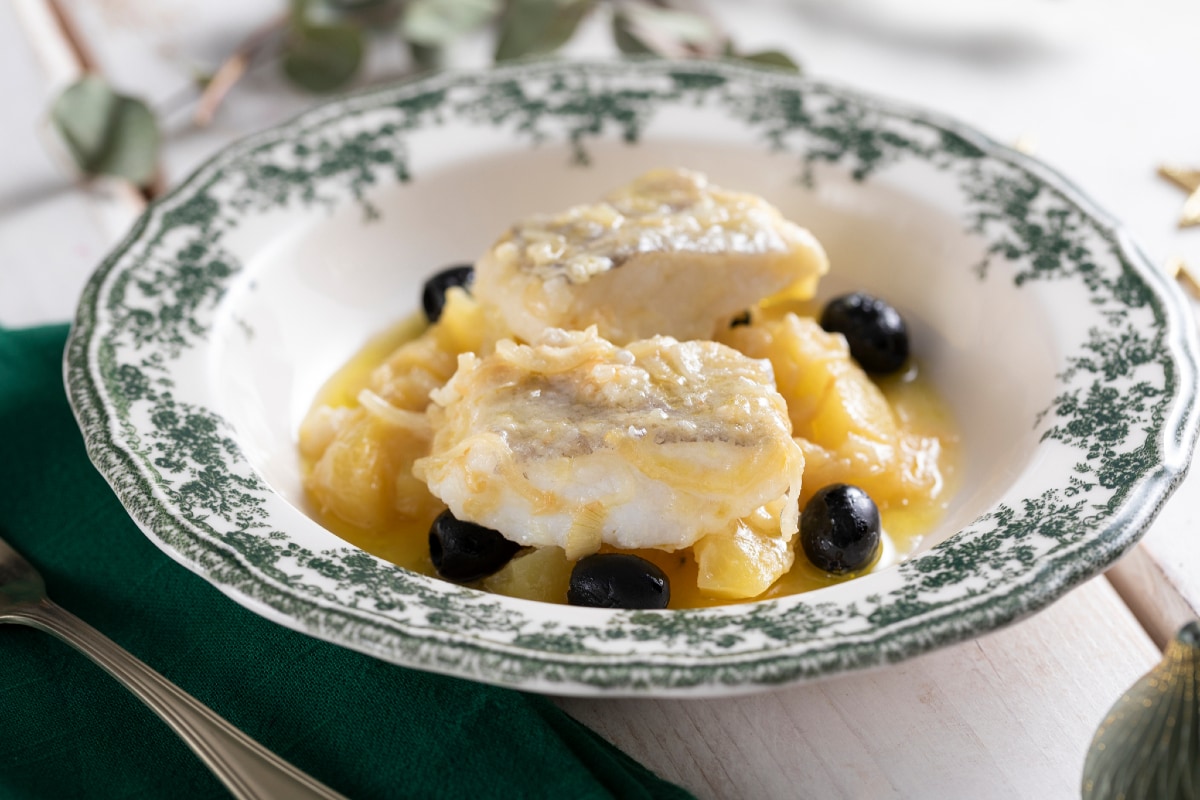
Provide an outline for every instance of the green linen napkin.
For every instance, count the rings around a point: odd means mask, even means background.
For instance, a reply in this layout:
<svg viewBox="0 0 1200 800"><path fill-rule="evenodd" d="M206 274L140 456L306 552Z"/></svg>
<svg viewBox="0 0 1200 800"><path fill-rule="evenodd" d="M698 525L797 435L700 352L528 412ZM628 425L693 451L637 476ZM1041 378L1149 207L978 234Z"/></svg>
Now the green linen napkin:
<svg viewBox="0 0 1200 800"><path fill-rule="evenodd" d="M137 528L88 459L64 393L60 369L66 326L0 331L0 535L26 556L45 578L50 596L284 758L350 797L685 798L688 793L663 781L541 697L396 667L286 629L248 612L158 550ZM98 667L44 632L0 625L0 798L224 797L226 791L162 722Z"/></svg>

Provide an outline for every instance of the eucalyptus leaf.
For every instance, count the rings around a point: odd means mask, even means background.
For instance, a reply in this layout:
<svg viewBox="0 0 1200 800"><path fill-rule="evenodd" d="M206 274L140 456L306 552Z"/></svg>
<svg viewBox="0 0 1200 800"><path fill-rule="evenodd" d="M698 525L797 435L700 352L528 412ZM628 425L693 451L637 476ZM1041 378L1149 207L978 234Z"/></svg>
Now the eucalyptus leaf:
<svg viewBox="0 0 1200 800"><path fill-rule="evenodd" d="M622 53L637 55L655 54L652 48L639 38L637 30L626 13L619 11L612 16L612 31L615 44Z"/></svg>
<svg viewBox="0 0 1200 800"><path fill-rule="evenodd" d="M737 54L733 56L739 60L752 63L771 66L798 73L802 70L796 62L783 52L775 50L767 50L748 54Z"/></svg>
<svg viewBox="0 0 1200 800"><path fill-rule="evenodd" d="M509 0L501 21L500 34L495 56L497 62L526 56L541 55L553 52L570 40L584 16L594 7L596 0Z"/></svg>
<svg viewBox="0 0 1200 800"><path fill-rule="evenodd" d="M648 53L670 58L709 57L720 55L727 43L720 29L710 20L702 15L675 9L641 5L623 6L613 17L614 39L619 49L627 53Z"/></svg>
<svg viewBox="0 0 1200 800"><path fill-rule="evenodd" d="M635 26L653 32L659 36L701 48L719 50L719 45L723 40L720 30L711 20L702 15L682 10L644 5L631 5L626 12Z"/></svg>
<svg viewBox="0 0 1200 800"><path fill-rule="evenodd" d="M80 170L89 175L110 175L123 178L139 186L148 186L154 179L157 169L161 137L155 117L146 104L139 99L117 93L102 77L88 75L65 89L53 103L50 118Z"/></svg>
<svg viewBox="0 0 1200 800"><path fill-rule="evenodd" d="M323 0L323 4L336 14L352 16L363 14L370 16L383 12L391 12L396 10L400 4L397 0ZM310 5L305 2L305 6Z"/></svg>
<svg viewBox="0 0 1200 800"><path fill-rule="evenodd" d="M397 0L324 0L324 3L335 16L348 17L361 24L375 26L384 25L398 18L402 4Z"/></svg>
<svg viewBox="0 0 1200 800"><path fill-rule="evenodd" d="M314 24L299 22L292 25L285 40L282 67L288 78L298 86L313 92L328 92L341 88L351 81L358 70L363 57L364 47L363 35L357 27L349 24Z"/></svg>
<svg viewBox="0 0 1200 800"><path fill-rule="evenodd" d="M409 53L414 71L423 72L437 69L442 66L444 51L442 47L428 46L410 41L407 42Z"/></svg>
<svg viewBox="0 0 1200 800"><path fill-rule="evenodd" d="M401 34L408 42L429 47L439 47L447 45L457 38L482 26L498 15L502 8L501 0L412 0L405 6L401 24Z"/></svg>

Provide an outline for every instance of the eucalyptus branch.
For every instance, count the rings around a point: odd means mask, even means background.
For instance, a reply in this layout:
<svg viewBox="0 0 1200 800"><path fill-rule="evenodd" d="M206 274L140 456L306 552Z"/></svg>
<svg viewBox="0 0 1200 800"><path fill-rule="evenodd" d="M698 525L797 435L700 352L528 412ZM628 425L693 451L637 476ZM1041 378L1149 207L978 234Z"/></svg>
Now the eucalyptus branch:
<svg viewBox="0 0 1200 800"><path fill-rule="evenodd" d="M318 93L342 89L359 74L369 43L380 36L391 35L407 43L414 58L410 73L429 67L447 46L489 25L497 31L496 61L554 54L574 37L581 23L599 9L611 13L613 39L620 52L671 58L734 58L796 71L797 65L779 50L748 53L738 50L707 7L698 0L290 0L285 11L255 28L216 69L200 93L191 118L196 126L206 126L264 49L275 51L284 74L295 86ZM56 15L65 42L73 49L83 77L57 97L50 117L79 168L86 175L108 174L123 177L149 193L155 193L162 183L157 161L161 138L159 119L141 98L122 94L103 80L59 0L47 0Z"/></svg>
<svg viewBox="0 0 1200 800"><path fill-rule="evenodd" d="M81 76L57 97L50 111L50 123L59 133L67 152L85 177L110 175L127 180L146 202L163 192L165 183L159 159L160 139L154 116L148 105L139 99L114 92L101 75L98 63L91 54L68 11L59 0L48 0L47 4L63 42Z"/></svg>

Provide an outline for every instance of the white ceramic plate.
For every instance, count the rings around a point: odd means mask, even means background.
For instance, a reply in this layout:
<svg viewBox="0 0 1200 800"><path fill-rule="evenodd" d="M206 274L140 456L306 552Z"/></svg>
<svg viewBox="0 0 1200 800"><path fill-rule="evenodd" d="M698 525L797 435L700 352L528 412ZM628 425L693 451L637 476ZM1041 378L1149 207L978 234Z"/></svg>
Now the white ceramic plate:
<svg viewBox="0 0 1200 800"><path fill-rule="evenodd" d="M1134 543L1180 478L1197 435L1196 340L1177 291L1090 202L1054 172L950 120L785 74L730 65L654 63L529 64L474 74L447 74L341 99L226 149L150 210L92 278L82 299L66 358L70 395L91 455L148 537L243 605L277 622L396 663L534 691L570 694L708 695L746 691L896 660L988 631L1041 607L1109 564ZM295 447L296 426L322 382L372 334L416 309L422 279L445 264L474 259L518 216L589 200L657 165L705 171L719 185L762 194L824 241L834 267L822 293L860 287L890 299L911 321L915 350L956 415L964 440L965 478L942 524L908 562L834 587L778 600L706 610L639 612L571 608L489 595L398 569L342 542L305 515Z"/></svg>

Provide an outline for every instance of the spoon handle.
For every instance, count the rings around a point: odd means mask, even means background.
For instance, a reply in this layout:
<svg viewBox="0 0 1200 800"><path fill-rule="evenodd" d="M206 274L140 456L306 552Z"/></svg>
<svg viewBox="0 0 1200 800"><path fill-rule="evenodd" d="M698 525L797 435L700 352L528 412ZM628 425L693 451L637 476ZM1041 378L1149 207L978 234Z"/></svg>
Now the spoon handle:
<svg viewBox="0 0 1200 800"><path fill-rule="evenodd" d="M320 798L330 799L343 797L274 754L73 614L47 599L33 605L27 605L18 612L5 615L8 621L23 623L54 635L89 657L138 697L169 725L237 798L257 800Z"/></svg>

